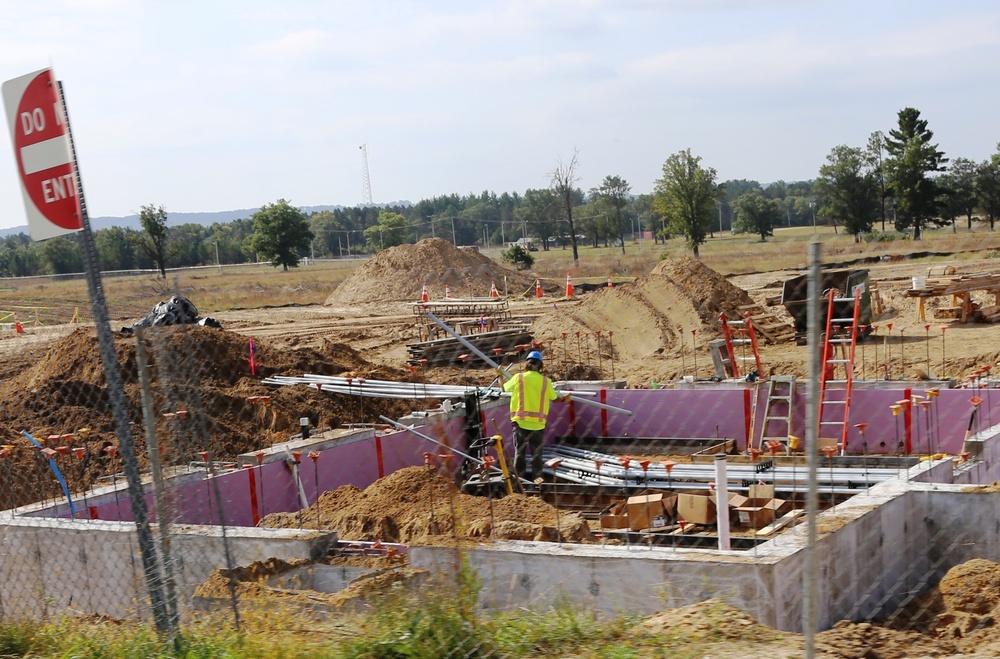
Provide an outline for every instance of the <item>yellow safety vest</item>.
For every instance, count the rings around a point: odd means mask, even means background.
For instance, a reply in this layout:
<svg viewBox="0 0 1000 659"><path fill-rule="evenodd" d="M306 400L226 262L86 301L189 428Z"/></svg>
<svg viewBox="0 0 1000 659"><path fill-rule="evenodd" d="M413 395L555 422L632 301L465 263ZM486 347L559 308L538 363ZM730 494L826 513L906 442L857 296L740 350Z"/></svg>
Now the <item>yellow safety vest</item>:
<svg viewBox="0 0 1000 659"><path fill-rule="evenodd" d="M550 381L547 377L536 371L527 371L517 374L504 384L504 390L512 394L510 405L511 419L521 427L527 430L537 430L544 429L551 401L556 399L558 395Z"/></svg>

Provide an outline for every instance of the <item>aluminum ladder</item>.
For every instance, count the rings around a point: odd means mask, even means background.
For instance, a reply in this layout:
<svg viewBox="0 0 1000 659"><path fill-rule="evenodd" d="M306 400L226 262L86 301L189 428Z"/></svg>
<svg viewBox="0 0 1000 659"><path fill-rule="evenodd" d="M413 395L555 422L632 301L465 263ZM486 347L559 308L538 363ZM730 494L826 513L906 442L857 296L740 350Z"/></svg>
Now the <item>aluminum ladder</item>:
<svg viewBox="0 0 1000 659"><path fill-rule="evenodd" d="M795 376L770 376L768 383L768 395L762 424L760 441L758 447L763 449L768 441L779 441L785 446L786 453L790 452L789 439L792 429L792 414L794 402Z"/></svg>
<svg viewBox="0 0 1000 659"><path fill-rule="evenodd" d="M822 371L820 395L818 437L822 438L824 427L836 430L841 455L846 455L848 435L850 406L853 384L855 351L858 339L860 303L860 290L856 290L853 297L836 297L837 291L832 289L829 293L827 320L822 359ZM834 318L835 303L852 303L852 317ZM830 394L834 391L844 391L843 399ZM842 367L843 373L842 379L837 377L837 368ZM843 385L843 389L830 389L830 384Z"/></svg>
<svg viewBox="0 0 1000 659"><path fill-rule="evenodd" d="M740 378L739 362L745 362L754 361L758 378L763 375L762 367L752 323L748 314L741 320L729 320L723 312L719 317L726 345L726 352L730 369L733 378ZM736 345L743 346L749 345L753 356L737 356L734 349Z"/></svg>

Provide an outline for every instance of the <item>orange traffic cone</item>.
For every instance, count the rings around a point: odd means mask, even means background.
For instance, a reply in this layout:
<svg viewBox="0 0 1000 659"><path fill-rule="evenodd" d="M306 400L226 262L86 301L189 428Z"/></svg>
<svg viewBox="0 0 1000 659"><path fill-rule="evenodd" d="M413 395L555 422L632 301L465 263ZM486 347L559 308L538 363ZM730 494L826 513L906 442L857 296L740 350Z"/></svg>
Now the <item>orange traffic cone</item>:
<svg viewBox="0 0 1000 659"><path fill-rule="evenodd" d="M571 275L567 272L565 292L565 297L573 297L574 293L573 284L572 285Z"/></svg>
<svg viewBox="0 0 1000 659"><path fill-rule="evenodd" d="M429 302L429 295L427 285L423 284L420 297L421 302Z"/></svg>
<svg viewBox="0 0 1000 659"><path fill-rule="evenodd" d="M24 332L23 327L17 317L17 315L15 312L14 316L15 330L17 334L23 334Z"/></svg>
<svg viewBox="0 0 1000 659"><path fill-rule="evenodd" d="M451 290L450 286L446 284L445 287L445 299L451 299Z"/></svg>
<svg viewBox="0 0 1000 659"><path fill-rule="evenodd" d="M495 284L495 281L491 281L491 288L489 294L490 298L499 298L499 293Z"/></svg>
<svg viewBox="0 0 1000 659"><path fill-rule="evenodd" d="M536 298L543 298L543 290L539 279L536 279L535 290L535 294Z"/></svg>
<svg viewBox="0 0 1000 659"><path fill-rule="evenodd" d="M613 288L613 285L611 276L609 275L607 279L607 288Z"/></svg>

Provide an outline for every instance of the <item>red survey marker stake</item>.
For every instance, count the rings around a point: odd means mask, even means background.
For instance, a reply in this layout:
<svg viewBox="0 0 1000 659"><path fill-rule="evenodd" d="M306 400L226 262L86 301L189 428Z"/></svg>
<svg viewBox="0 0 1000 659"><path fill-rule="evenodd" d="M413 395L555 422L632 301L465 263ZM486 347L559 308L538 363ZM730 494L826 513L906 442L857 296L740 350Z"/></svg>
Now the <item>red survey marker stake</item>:
<svg viewBox="0 0 1000 659"><path fill-rule="evenodd" d="M82 219L77 192L77 183L69 131L61 101L58 86L51 69L45 69L5 82L1 88L32 239L42 240L82 229Z"/></svg>

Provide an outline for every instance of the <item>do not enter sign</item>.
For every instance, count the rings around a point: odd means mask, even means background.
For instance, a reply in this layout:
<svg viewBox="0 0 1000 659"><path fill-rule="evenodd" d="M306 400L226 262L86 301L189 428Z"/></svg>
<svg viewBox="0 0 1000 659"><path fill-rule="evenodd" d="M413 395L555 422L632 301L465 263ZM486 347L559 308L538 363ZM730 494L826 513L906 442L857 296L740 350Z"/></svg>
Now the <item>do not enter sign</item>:
<svg viewBox="0 0 1000 659"><path fill-rule="evenodd" d="M1 88L21 183L31 237L36 241L82 230L82 220L77 192L77 182L68 130L55 79L50 68L39 71L5 82Z"/></svg>

